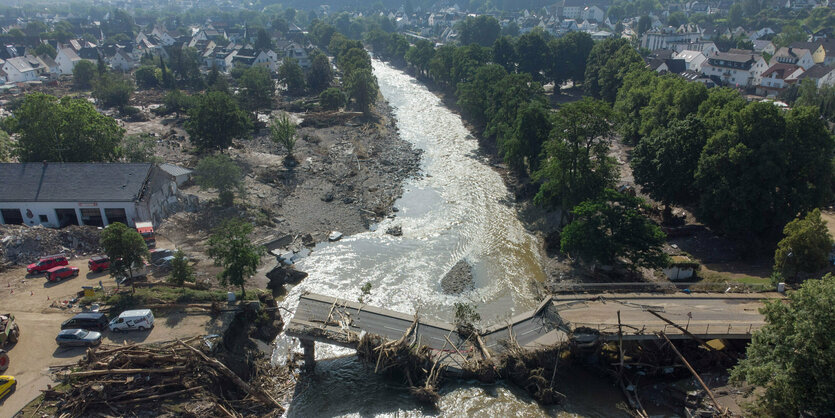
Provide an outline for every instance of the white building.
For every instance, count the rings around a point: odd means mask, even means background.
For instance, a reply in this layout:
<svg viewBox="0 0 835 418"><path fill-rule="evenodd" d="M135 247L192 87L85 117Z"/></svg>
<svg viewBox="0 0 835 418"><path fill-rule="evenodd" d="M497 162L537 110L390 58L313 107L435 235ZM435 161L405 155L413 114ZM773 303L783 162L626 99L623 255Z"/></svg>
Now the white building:
<svg viewBox="0 0 835 418"><path fill-rule="evenodd" d="M112 69L124 72L128 72L137 66L136 61L127 53L124 50L120 49L110 58L110 66Z"/></svg>
<svg viewBox="0 0 835 418"><path fill-rule="evenodd" d="M27 58L23 57L14 57L6 60L2 67L3 70L6 74L7 82L12 83L31 81L38 80L39 78L36 69L32 66Z"/></svg>
<svg viewBox="0 0 835 418"><path fill-rule="evenodd" d="M152 221L156 223L180 207L177 183L177 177L164 170L150 163L1 163L0 171L0 223L9 224L42 225L48 227L62 227L70 225L89 225L103 227L114 222L121 222L133 227L136 221Z"/></svg>
<svg viewBox="0 0 835 418"><path fill-rule="evenodd" d="M584 20L593 20L597 22L601 22L605 16L605 11L596 5L594 5L585 7L581 13L581 18Z"/></svg>
<svg viewBox="0 0 835 418"><path fill-rule="evenodd" d="M674 55L674 59L680 59L685 61L687 70L697 72L701 72L701 68L703 64L707 59L705 55L698 51L685 50Z"/></svg>
<svg viewBox="0 0 835 418"><path fill-rule="evenodd" d="M751 71L753 66L763 57L753 54L735 54L718 52L708 57L707 62L703 63L702 70L705 75L718 78L723 84L732 86L745 87L754 85L754 76Z"/></svg>
<svg viewBox="0 0 835 418"><path fill-rule="evenodd" d="M61 48L58 52L55 60L58 65L60 74L71 74L75 66L78 62L82 60L73 49L69 48Z"/></svg>
<svg viewBox="0 0 835 418"><path fill-rule="evenodd" d="M785 89L788 84L796 80L805 70L798 65L785 63L776 63L770 67L762 74L756 90L758 94L765 96L776 96Z"/></svg>
<svg viewBox="0 0 835 418"><path fill-rule="evenodd" d="M641 47L648 49L652 51L660 49L671 49L671 45L675 43L692 43L700 41L702 36L701 29L696 25L682 25L677 28L670 27L647 31L643 36L641 40Z"/></svg>
<svg viewBox="0 0 835 418"><path fill-rule="evenodd" d="M812 53L809 49L802 48L782 47L777 50L769 62L770 66L777 63L792 64L802 67L806 70L812 67L815 63Z"/></svg>

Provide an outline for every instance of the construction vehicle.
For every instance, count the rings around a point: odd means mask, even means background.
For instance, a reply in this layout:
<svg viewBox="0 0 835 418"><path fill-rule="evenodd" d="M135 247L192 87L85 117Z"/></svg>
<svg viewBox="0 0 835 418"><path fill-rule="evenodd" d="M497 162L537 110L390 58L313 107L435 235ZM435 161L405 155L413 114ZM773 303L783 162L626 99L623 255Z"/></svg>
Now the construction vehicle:
<svg viewBox="0 0 835 418"><path fill-rule="evenodd" d="M152 222L136 222L135 225L137 230L143 238L148 248L155 248L155 237L154 230Z"/></svg>

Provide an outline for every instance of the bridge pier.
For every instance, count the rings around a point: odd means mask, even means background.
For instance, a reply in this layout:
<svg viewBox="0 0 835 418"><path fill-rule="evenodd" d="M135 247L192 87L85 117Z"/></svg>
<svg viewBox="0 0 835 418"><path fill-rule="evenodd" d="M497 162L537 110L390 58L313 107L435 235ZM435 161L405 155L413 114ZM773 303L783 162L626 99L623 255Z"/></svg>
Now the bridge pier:
<svg viewBox="0 0 835 418"><path fill-rule="evenodd" d="M312 340L304 339L300 339L300 344L304 351L303 356L306 371L310 372L314 371L315 367L315 342Z"/></svg>

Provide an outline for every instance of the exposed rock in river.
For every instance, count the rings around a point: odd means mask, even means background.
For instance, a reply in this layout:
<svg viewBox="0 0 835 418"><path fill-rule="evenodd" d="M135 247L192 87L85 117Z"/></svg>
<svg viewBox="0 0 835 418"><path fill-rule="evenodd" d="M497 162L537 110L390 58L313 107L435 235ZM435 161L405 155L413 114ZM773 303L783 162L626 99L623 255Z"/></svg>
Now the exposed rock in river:
<svg viewBox="0 0 835 418"><path fill-rule="evenodd" d="M444 293L449 294L458 294L474 287L474 281L472 273L472 268L468 262L463 259L456 263L453 267L441 280L441 286Z"/></svg>
<svg viewBox="0 0 835 418"><path fill-rule="evenodd" d="M267 278L271 281L267 284L267 289L278 289L285 284L297 284L309 275L305 272L299 271L291 267L285 267L279 263L279 264L266 274Z"/></svg>

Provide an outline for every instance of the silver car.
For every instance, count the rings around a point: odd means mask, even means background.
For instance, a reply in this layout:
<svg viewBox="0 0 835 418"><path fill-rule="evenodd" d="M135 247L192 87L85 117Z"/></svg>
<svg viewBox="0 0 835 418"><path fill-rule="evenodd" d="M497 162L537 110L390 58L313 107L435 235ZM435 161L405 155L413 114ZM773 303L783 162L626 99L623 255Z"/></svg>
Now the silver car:
<svg viewBox="0 0 835 418"><path fill-rule="evenodd" d="M59 332L58 336L56 338L56 343L61 347L84 346L88 347L100 344L102 340L102 333L80 329L67 329Z"/></svg>

